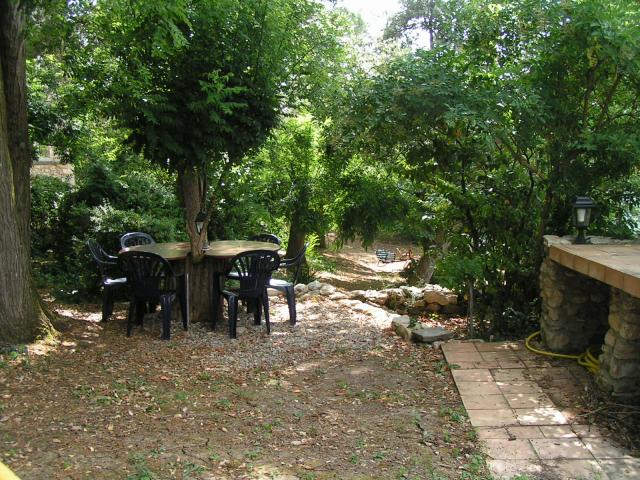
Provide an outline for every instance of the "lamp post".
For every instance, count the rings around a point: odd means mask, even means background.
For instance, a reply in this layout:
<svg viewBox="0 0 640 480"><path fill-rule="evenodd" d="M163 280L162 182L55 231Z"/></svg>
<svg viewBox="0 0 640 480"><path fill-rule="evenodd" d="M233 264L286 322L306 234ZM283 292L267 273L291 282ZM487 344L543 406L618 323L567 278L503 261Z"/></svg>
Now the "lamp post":
<svg viewBox="0 0 640 480"><path fill-rule="evenodd" d="M207 217L205 212L201 210L196 216L195 221L195 225L196 231L198 235L201 235L202 230ZM206 240L206 236L203 243L203 250L207 250L209 248L207 238Z"/></svg>
<svg viewBox="0 0 640 480"><path fill-rule="evenodd" d="M591 218L591 211L596 205L590 197L582 196L578 196L573 206L573 218L574 224L578 231L578 234L574 240L574 244L587 244L591 243L589 239L585 237L585 229L589 226Z"/></svg>

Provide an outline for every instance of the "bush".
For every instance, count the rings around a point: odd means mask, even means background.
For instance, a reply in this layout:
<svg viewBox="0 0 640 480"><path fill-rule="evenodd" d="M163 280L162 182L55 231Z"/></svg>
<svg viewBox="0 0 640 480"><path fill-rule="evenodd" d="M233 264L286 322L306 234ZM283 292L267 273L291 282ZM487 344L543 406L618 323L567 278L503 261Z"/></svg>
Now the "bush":
<svg viewBox="0 0 640 480"><path fill-rule="evenodd" d="M94 238L108 251L114 253L119 250L119 237L127 231L143 231L149 233L159 242L176 240L185 237L181 210L173 190L151 172L129 172L118 176L108 164L96 163L80 169L76 172L77 186L73 187L55 179L44 177L34 179L32 190L33 205L31 222L32 230L33 262L38 286L49 288L56 297L77 301L93 298L98 293L99 281L97 269L85 245L87 239Z"/></svg>
<svg viewBox="0 0 640 480"><path fill-rule="evenodd" d="M57 243L55 232L55 227L60 223L59 212L59 208L62 203L71 190L71 185L55 177L41 176L35 176L31 182L31 219L32 253L35 256L41 256L45 254L47 250L54 248Z"/></svg>

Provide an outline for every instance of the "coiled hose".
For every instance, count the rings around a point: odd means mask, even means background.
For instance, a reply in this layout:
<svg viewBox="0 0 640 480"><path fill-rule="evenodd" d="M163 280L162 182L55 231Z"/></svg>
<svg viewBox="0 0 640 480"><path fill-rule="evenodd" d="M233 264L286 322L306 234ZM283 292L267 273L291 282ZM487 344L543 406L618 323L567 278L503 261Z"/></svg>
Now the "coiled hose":
<svg viewBox="0 0 640 480"><path fill-rule="evenodd" d="M596 374L600 368L600 364L598 360L588 349L584 352L578 355L564 354L544 351L531 346L530 341L541 334L540 330L533 333L526 338L525 343L526 348L534 353L546 356L559 358L576 359L578 364L588 369L592 374Z"/></svg>

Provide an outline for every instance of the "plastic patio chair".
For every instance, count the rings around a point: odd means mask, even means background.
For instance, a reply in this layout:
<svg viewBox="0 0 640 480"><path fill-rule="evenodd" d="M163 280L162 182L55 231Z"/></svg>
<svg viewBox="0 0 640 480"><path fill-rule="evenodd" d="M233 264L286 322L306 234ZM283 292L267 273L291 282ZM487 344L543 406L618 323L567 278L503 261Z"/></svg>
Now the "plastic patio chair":
<svg viewBox="0 0 640 480"><path fill-rule="evenodd" d="M130 232L124 234L120 239L121 248L125 248L138 245L143 245L152 244L156 243L154 239L149 234L142 232Z"/></svg>
<svg viewBox="0 0 640 480"><path fill-rule="evenodd" d="M119 262L128 279L130 295L130 303L127 321L127 336L131 335L134 319L137 325L142 325L146 302L159 303L161 307L162 329L162 339L169 340L170 336L171 311L173 304L177 298L180 302L183 327L187 331L189 322L188 287L188 274L175 274L167 260L159 255L148 252L129 251L119 254Z"/></svg>
<svg viewBox="0 0 640 480"><path fill-rule="evenodd" d="M102 305L102 321L106 322L113 312L114 296L117 289L126 286L127 282L126 277L119 272L118 263L118 257L107 254L105 250L93 239L88 239L86 244L93 258L97 264L101 275L101 283L103 300Z"/></svg>
<svg viewBox="0 0 640 480"><path fill-rule="evenodd" d="M253 302L256 306L254 313L254 322L257 326L261 323L261 313L263 309L267 332L270 333L269 307L266 286L271 276L272 272L278 268L280 261L278 253L267 250L257 250L241 253L231 259L231 270L234 280L240 283L237 289L223 289L222 294L228 301L228 320L229 334L230 338L236 338L236 332L238 305L239 299Z"/></svg>
<svg viewBox="0 0 640 480"><path fill-rule="evenodd" d="M250 241L254 241L274 243L274 244L281 245L282 243L281 239L275 235L270 233L263 233L261 234L254 235L250 237L249 238Z"/></svg>
<svg viewBox="0 0 640 480"><path fill-rule="evenodd" d="M288 270L294 270L293 277L291 282L285 280L274 278L270 278L267 287L272 288L285 293L287 299L287 303L289 311L290 323L295 326L297 320L294 287L297 282L302 263L303 263L308 245L306 242L305 244L299 253L294 257L290 259L282 259L280 263L280 268L285 268Z"/></svg>

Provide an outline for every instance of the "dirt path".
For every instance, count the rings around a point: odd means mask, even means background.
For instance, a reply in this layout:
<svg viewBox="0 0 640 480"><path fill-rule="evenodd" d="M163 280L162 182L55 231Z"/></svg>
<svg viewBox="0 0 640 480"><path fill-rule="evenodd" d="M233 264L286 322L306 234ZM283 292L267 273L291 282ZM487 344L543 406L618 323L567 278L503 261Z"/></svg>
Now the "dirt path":
<svg viewBox="0 0 640 480"><path fill-rule="evenodd" d="M65 318L66 329L55 345L31 345L28 353L3 354L0 358L0 450L3 460L25 479L301 479L411 479L484 478L485 468L474 435L440 352L404 343L389 331L387 321L345 302L332 302L320 297L298 304L299 325L289 326L285 301L273 298L272 335L267 337L262 326L253 326L247 316L241 323L237 340L230 340L222 329L212 332L204 325L194 324L187 333L176 329L171 342L159 341L160 325L152 318L130 338L124 337L124 303L113 321L101 325L98 306L54 306Z"/></svg>
<svg viewBox="0 0 640 480"><path fill-rule="evenodd" d="M325 252L324 256L336 264L335 272L320 272L317 277L322 281L328 282L339 288L346 290L364 290L371 289L378 290L399 285L404 283L400 273L408 263L405 259L387 263L383 263L378 260L375 254L375 248L383 248L393 252L398 252L398 259L410 249L415 252L417 247L398 243L380 242L373 247L366 250L357 243L347 243L338 251L330 249Z"/></svg>

